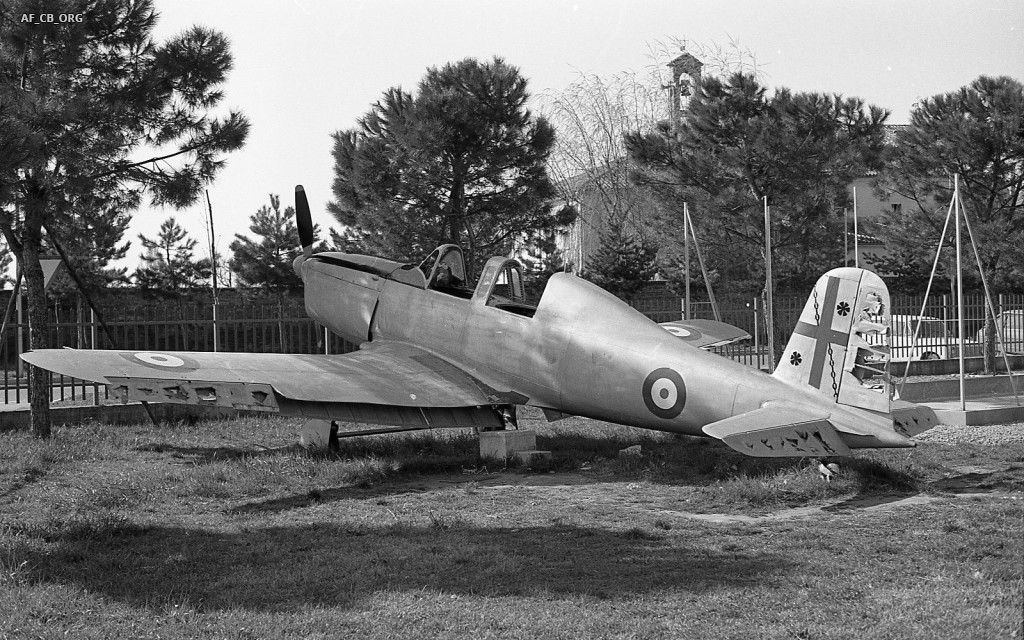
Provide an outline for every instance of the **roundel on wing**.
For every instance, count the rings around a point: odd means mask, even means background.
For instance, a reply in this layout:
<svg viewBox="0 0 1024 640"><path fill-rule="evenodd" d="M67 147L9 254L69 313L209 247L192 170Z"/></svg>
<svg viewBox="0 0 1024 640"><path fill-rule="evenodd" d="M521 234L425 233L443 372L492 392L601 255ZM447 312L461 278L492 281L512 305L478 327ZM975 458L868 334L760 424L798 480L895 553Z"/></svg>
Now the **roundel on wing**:
<svg viewBox="0 0 1024 640"><path fill-rule="evenodd" d="M702 335L698 330L690 328L685 328L680 326L669 324L663 324L662 327L674 336L690 341L701 339Z"/></svg>
<svg viewBox="0 0 1024 640"><path fill-rule="evenodd" d="M176 354L142 351L144 352L126 353L119 354L124 358L130 362L152 368L169 371L194 371L200 368L198 362L188 357L181 354Z"/></svg>
<svg viewBox="0 0 1024 640"><path fill-rule="evenodd" d="M647 408L658 417L666 419L672 419L679 415L685 406L686 400L686 388L681 376L675 371L669 368L660 368L651 372L646 378L642 387L643 400Z"/></svg>

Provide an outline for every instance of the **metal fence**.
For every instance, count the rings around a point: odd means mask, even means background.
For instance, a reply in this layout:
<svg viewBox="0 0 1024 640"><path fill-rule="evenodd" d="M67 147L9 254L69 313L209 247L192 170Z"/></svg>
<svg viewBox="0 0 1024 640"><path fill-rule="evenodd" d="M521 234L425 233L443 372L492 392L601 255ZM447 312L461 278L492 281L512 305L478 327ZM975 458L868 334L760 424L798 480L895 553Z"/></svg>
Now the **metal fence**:
<svg viewBox="0 0 1024 640"><path fill-rule="evenodd" d="M356 347L307 318L301 298L223 303L216 306L208 302L143 302L126 297L125 302L103 304L104 321L112 338L108 339L98 319L77 300L52 305L50 346L81 349L116 348L144 351L201 351L291 353L345 353ZM919 359L932 355L941 358L957 357L956 305L950 295L931 297L922 315L922 297L894 296L893 301L892 355L894 360ZM746 330L752 336L750 340L716 349L718 353L756 367L767 368L769 363L766 323L759 298L724 298L718 301L723 321ZM3 403L28 402L26 367L17 356L28 347L27 323L14 320L0 346ZM657 322L681 319L683 301L663 283L653 283L632 301L634 307ZM1008 354L1024 352L1024 295L1000 296L996 302ZM986 307L982 296L965 297L965 356L980 355ZM774 302L778 346L781 350L797 322L807 297L777 296ZM105 387L54 376L51 395L54 400L98 401L105 395ZM693 318L714 318L709 302L692 301ZM914 350L910 347L918 315L928 318Z"/></svg>
<svg viewBox="0 0 1024 640"><path fill-rule="evenodd" d="M77 301L54 304L51 308L50 345L54 348L95 349L114 348L144 351L199 351L289 353L345 353L357 347L331 333L306 316L301 298L287 298L282 301L261 301L221 304L186 302L139 303L131 300L124 304L103 306L103 322ZM3 404L28 402L27 367L18 357L28 346L28 322L15 320L10 326L3 342L0 363L3 369L2 392ZM51 384L53 400L98 400L107 394L104 387L55 375Z"/></svg>
<svg viewBox="0 0 1024 640"><path fill-rule="evenodd" d="M954 296L949 295L930 296L925 305L923 296L893 296L891 300L893 325L890 340L892 361L957 358L959 352L957 309ZM743 298L725 297L718 302L722 321L744 329L752 336L750 340L714 349L718 353L756 367L769 368L767 323L760 297ZM998 296L993 302L1005 345L996 352L1024 353L1024 294ZM661 322L680 319L684 302L663 283L653 283L633 300L633 306L655 321ZM986 303L982 295L964 296L964 357L982 356L985 336ZM796 325L807 299L805 296L783 295L773 300L777 348L783 349ZM715 319L710 301L691 301L692 318ZM916 328L918 317L923 319L921 329Z"/></svg>

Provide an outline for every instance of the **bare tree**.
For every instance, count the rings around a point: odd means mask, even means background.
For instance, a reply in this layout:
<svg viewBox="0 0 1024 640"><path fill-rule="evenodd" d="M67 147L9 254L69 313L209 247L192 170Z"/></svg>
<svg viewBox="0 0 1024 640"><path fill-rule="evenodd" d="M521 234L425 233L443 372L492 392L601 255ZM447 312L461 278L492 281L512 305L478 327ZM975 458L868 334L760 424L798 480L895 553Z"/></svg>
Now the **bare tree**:
<svg viewBox="0 0 1024 640"><path fill-rule="evenodd" d="M643 241L664 244L667 239L654 237L649 222L661 206L649 190L638 188L631 179L632 169L624 141L625 135L632 132L648 133L672 117L670 91L673 80L669 64L684 50L702 61L704 73L716 76L738 71L760 75L760 69L753 54L733 39L727 45L701 44L679 38L648 43L649 64L642 70L624 71L607 78L580 72L576 80L562 91L548 91L539 97L539 111L552 123L558 135L548 166L560 198L581 211L566 257L576 271L584 270L584 246L608 236L610 225L620 225L622 232L637 236Z"/></svg>

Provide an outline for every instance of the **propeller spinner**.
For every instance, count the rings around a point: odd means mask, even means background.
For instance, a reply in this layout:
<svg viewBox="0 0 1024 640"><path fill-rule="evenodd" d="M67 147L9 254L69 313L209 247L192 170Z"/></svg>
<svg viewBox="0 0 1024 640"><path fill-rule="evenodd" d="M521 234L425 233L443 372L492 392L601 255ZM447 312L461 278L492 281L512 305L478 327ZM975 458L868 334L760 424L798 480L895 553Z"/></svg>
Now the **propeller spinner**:
<svg viewBox="0 0 1024 640"><path fill-rule="evenodd" d="M312 255L312 247L315 241L314 230L308 201L303 186L298 184L295 188L296 221L302 253L293 263L293 268L301 278L301 265L305 259Z"/></svg>

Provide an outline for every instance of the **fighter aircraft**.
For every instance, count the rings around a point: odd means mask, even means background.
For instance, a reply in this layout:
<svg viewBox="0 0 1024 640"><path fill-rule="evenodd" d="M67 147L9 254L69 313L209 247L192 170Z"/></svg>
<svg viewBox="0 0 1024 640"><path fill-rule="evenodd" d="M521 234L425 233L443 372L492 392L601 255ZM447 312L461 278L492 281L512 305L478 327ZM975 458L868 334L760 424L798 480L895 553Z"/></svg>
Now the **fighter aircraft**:
<svg viewBox="0 0 1024 640"><path fill-rule="evenodd" d="M521 265L509 257L488 259L476 283L468 282L463 253L457 245L442 245L420 264L335 252L312 253L313 229L305 192L296 187L296 206L302 252L293 264L303 281L307 314L339 336L362 346L356 352L340 355L74 350L38 350L22 355L27 362L67 376L107 384L122 399L253 409L314 419L382 425L359 433L443 427L503 428L514 425L516 405L538 406L550 420L575 415L648 429L718 438L737 451L754 456L841 456L859 448L914 446L910 437L934 425L934 412L893 400L888 371L889 292L879 276L858 268L835 268L818 279L777 368L771 375L701 348L746 336L742 330L715 322L679 321L660 326L601 288L565 272L552 275L535 306L527 301Z"/></svg>

